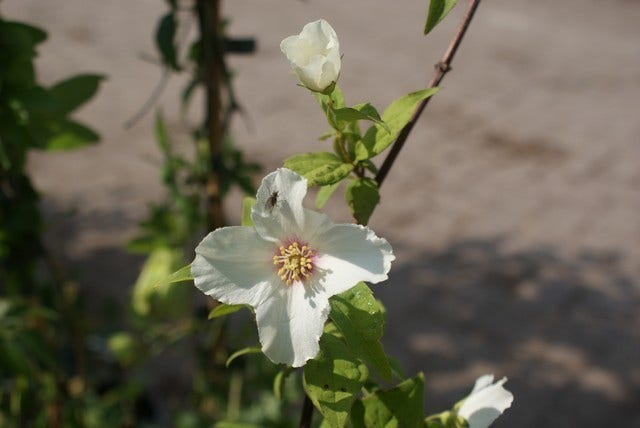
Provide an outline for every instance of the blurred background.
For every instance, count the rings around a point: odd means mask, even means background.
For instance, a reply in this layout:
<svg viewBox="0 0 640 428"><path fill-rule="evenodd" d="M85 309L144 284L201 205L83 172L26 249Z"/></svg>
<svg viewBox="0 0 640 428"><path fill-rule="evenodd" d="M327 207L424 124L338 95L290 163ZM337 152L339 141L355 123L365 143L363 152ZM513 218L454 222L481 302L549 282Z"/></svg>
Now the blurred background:
<svg viewBox="0 0 640 428"><path fill-rule="evenodd" d="M442 410L465 394L476 377L487 372L506 377L516 400L495 427L640 426L640 108L640 2L583 0L491 0L482 3L447 77L418 124L382 188L382 200L369 225L390 241L398 255L388 282L373 288L388 309L385 349L400 360L407 372L425 371L427 412ZM152 35L166 5L159 0L67 0L63 2L4 0L0 4L5 17L38 25L50 33L36 62L40 80L49 84L78 71L100 73L107 77L96 97L76 115L102 135L98 145L72 152L31 154L28 168L41 195L47 226L46 244L64 261L94 305L103 300L125 302L144 259L125 251L124 245L135 236L151 202L161 200L165 192L158 179L161 157L153 137L153 111L126 130L123 126L147 100L162 76L162 69L148 59L157 56ZM237 95L245 111L233 121L233 137L248 159L262 163L265 173L282 165L283 159L295 153L321 150L317 137L326 131L326 122L313 99L299 86L278 46L282 38L299 32L304 23L324 17L336 29L344 56L340 85L349 103L369 101L380 109L402 94L424 87L454 32L466 5L461 3L427 38L422 35L428 1L235 0L222 2L230 36L255 37L258 49L251 55L230 57ZM172 77L157 103L174 135L187 132L177 101L185 81ZM229 224L239 224L241 194L234 191L225 204ZM338 196L327 207L335 221L352 221ZM197 116L201 102L197 95L189 111Z"/></svg>

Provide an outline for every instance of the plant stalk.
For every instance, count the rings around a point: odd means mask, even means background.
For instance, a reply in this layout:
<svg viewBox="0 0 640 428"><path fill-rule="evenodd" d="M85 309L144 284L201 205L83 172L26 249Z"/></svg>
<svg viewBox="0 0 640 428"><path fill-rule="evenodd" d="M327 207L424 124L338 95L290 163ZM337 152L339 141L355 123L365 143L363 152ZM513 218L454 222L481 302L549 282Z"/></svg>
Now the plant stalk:
<svg viewBox="0 0 640 428"><path fill-rule="evenodd" d="M432 88L438 86L444 77L451 69L451 63L466 32L480 2L480 0L470 0L463 18L458 28L445 53L439 62L435 65L435 69L427 88ZM411 119L401 131L398 137L389 152L378 172L375 178L379 188L381 186L413 128L423 111L433 97L429 97L420 102Z"/></svg>
<svg viewBox="0 0 640 428"><path fill-rule="evenodd" d="M208 141L210 161L206 182L205 190L207 197L207 215L210 231L225 225L221 193L221 182L223 178L220 173L223 132L221 98L221 88L223 84L223 77L221 56L223 55L220 19L220 0L198 0L198 13L202 45L202 64L206 89L206 98L205 102L206 114L206 134Z"/></svg>

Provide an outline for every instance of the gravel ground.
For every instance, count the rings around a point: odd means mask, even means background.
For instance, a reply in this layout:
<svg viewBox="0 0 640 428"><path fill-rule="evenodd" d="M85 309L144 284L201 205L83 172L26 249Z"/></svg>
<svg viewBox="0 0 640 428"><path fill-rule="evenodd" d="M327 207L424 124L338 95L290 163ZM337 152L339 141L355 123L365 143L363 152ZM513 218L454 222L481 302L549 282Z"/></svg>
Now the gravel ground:
<svg viewBox="0 0 640 428"><path fill-rule="evenodd" d="M640 94L640 2L628 0L602 2L594 0L484 1L450 73L411 137L382 190L382 200L370 225L393 244L398 256L388 283L374 288L389 309L386 347L412 372L423 369L427 377L427 410L437 410L460 398L480 373L506 375L517 400L496 427L567 427L640 426L640 282L640 168L638 101ZM122 298L135 277L141 260L123 251L123 244L135 234L137 222L145 217L147 204L164 196L158 181L159 156L153 143L151 114L128 131L121 125L144 103L162 73L140 55L153 55L152 33L164 6L154 0L66 0L63 7L36 0L4 0L1 9L6 16L42 25L51 34L38 62L41 79L49 83L83 70L109 75L99 95L77 115L100 131L103 141L97 146L71 153L35 154L29 161L50 222L50 244L73 263L85 290ZM304 23L323 17L330 21L340 37L344 58L340 83L350 103L369 101L381 108L401 94L423 87L463 12L462 5L426 39L421 34L427 1L388 2L367 0L298 2L291 0L225 1L233 36L256 36L260 48L254 56L233 58L238 94L250 118L250 126L238 119L234 125L237 142L269 171L292 153L316 150L326 125L312 99L298 86L277 46L283 37L298 32ZM160 101L174 132L184 131L176 102L183 81L173 79ZM348 222L348 215L336 200L328 209L334 217ZM228 218L237 223L239 199L235 194L229 203Z"/></svg>

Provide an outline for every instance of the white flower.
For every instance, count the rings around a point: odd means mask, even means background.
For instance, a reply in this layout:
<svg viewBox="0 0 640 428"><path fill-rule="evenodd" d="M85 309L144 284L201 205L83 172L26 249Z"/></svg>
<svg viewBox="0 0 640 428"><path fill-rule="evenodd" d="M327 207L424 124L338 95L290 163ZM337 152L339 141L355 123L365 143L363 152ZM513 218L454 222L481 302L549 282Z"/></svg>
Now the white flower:
<svg viewBox="0 0 640 428"><path fill-rule="evenodd" d="M338 38L334 30L326 20L322 19L317 21L306 24L299 35L290 36L281 41L280 48L290 62L293 69L304 86L314 91L322 92L337 81L341 67L341 57Z"/></svg>
<svg viewBox="0 0 640 428"><path fill-rule="evenodd" d="M283 168L266 176L261 183L251 215L255 227L234 226L218 229L208 235L196 248L196 256L191 268L196 286L206 294L227 304L246 304L254 307L262 350L274 363L287 363L297 368L318 354L319 340L330 309L328 299L349 289L361 281L376 283L385 280L394 256L387 241L378 237L369 228L353 224L333 224L326 215L303 208L302 202L307 190L306 180L295 172Z"/></svg>
<svg viewBox="0 0 640 428"><path fill-rule="evenodd" d="M470 428L485 428L490 426L506 409L510 407L513 400L513 395L502 386L507 380L506 376L496 383L493 383L494 375L485 375L478 378L475 383L474 387L469 395L464 401L458 410L458 415L464 418L468 423Z"/></svg>

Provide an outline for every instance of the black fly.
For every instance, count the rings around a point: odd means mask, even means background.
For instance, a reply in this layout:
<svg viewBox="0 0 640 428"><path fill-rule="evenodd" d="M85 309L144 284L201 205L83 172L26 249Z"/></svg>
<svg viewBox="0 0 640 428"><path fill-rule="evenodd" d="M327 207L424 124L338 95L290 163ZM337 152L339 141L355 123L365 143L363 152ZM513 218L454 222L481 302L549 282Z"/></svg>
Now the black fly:
<svg viewBox="0 0 640 428"><path fill-rule="evenodd" d="M279 193L278 191L273 191L267 200L265 204L265 207L270 211L274 208L278 201L278 197Z"/></svg>

